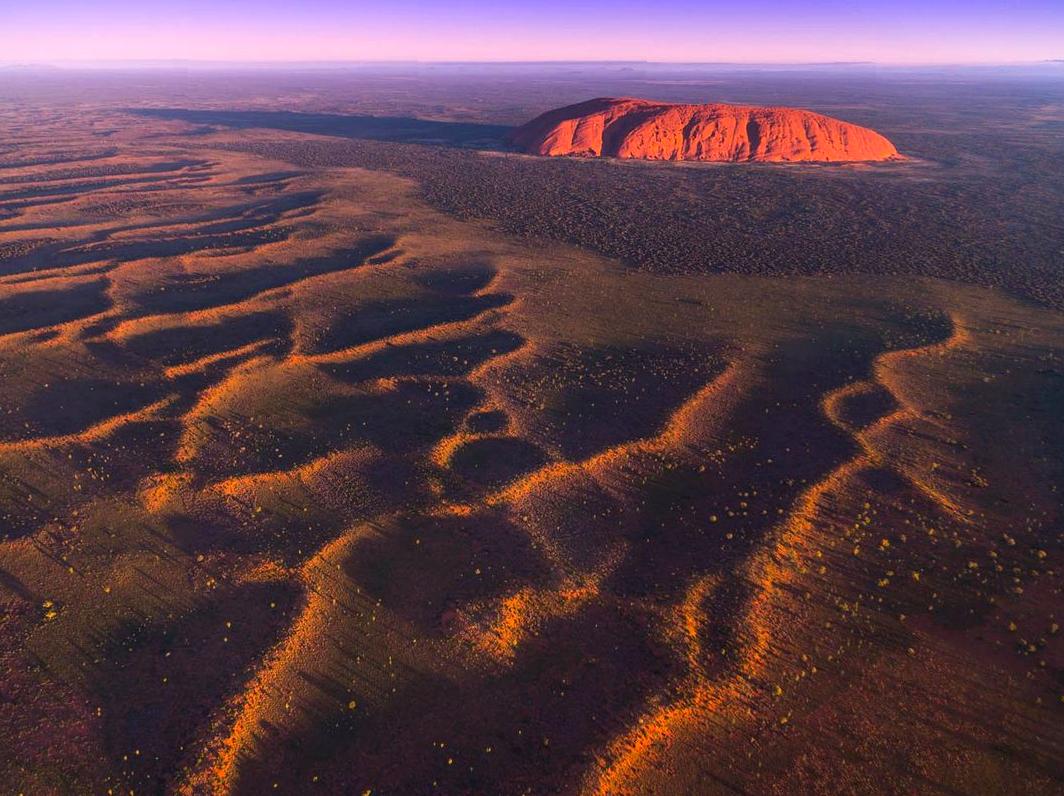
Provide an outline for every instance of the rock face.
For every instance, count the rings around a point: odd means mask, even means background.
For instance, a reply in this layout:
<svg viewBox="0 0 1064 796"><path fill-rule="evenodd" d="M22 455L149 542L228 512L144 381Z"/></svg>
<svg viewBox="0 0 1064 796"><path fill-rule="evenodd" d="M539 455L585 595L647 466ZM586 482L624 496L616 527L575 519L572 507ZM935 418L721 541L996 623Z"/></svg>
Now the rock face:
<svg viewBox="0 0 1064 796"><path fill-rule="evenodd" d="M721 104L694 105L661 103L629 98L599 98L543 114L510 133L510 142L524 153L553 156L613 157L631 159L704 161L821 162L883 161L900 157L891 141L873 130L805 110L777 107L757 107Z"/></svg>

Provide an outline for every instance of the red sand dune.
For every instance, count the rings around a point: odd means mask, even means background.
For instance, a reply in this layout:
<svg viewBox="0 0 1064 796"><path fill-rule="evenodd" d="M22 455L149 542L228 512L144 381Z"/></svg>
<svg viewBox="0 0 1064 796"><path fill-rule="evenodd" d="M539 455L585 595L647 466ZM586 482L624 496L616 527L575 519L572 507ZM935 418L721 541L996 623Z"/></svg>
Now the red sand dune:
<svg viewBox="0 0 1064 796"><path fill-rule="evenodd" d="M514 131L509 140L525 153L552 156L603 156L632 159L713 161L822 162L880 161L900 157L892 142L873 130L805 110L779 107L759 107L719 104L696 105L663 103L631 98L600 98L545 113Z"/></svg>

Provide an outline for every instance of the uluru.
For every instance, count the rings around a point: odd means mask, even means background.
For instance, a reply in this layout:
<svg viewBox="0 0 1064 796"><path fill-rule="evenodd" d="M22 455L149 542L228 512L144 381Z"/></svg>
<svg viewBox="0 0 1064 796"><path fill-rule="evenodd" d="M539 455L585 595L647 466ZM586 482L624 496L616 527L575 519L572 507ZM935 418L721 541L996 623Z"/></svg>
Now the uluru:
<svg viewBox="0 0 1064 796"><path fill-rule="evenodd" d="M863 162L899 159L898 150L886 137L868 128L806 110L781 107L762 107L726 104L674 104L631 98L598 98L545 113L511 132L509 142L524 153L547 156L567 156L680 161L780 162Z"/></svg>

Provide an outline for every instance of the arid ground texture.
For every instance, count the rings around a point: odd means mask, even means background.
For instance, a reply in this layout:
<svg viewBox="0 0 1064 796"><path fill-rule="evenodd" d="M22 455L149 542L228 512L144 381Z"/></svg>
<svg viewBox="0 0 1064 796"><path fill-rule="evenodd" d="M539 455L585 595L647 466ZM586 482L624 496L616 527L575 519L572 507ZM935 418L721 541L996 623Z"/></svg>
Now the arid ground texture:
<svg viewBox="0 0 1064 796"><path fill-rule="evenodd" d="M2 794L540 794L1059 794L1064 774L1064 72L761 71L561 65L549 67L391 67L293 72L0 72L0 789ZM512 151L509 131L544 112L602 95L803 108L882 133L905 159L863 164L668 163L537 157Z"/></svg>

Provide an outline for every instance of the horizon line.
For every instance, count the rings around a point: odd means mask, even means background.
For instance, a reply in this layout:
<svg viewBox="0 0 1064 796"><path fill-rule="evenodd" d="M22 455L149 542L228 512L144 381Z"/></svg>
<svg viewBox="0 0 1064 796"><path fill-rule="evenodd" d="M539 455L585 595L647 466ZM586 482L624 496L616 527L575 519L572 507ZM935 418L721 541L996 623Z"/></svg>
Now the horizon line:
<svg viewBox="0 0 1064 796"><path fill-rule="evenodd" d="M788 61L754 60L709 61L634 59L424 59L397 58L393 59L220 59L198 58L120 59L82 59L0 60L0 68L57 67L91 67L126 66L157 67L190 65L199 66L217 65L255 67L310 66L370 66L374 65L479 66L505 65L514 66L584 65L707 66L786 67L835 67L858 66L893 67L990 67L1064 65L1064 57L1058 59L1047 59L1004 61L888 61L866 60Z"/></svg>

